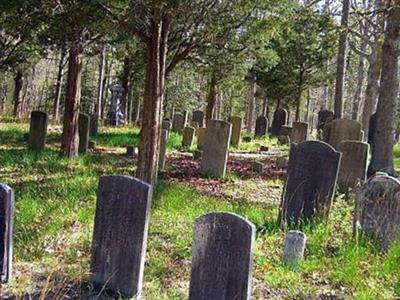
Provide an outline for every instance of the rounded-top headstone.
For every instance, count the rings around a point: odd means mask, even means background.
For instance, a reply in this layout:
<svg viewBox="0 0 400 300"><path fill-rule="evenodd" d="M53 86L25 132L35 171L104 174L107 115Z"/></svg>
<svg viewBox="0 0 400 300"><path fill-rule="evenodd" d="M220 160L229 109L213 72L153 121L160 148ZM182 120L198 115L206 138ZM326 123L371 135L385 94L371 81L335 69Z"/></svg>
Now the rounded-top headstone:
<svg viewBox="0 0 400 300"><path fill-rule="evenodd" d="M304 259L304 255L306 244L306 237L304 233L300 231L294 230L288 233L285 240L283 259L283 262L293 267L297 267L300 261Z"/></svg>
<svg viewBox="0 0 400 300"><path fill-rule="evenodd" d="M361 132L362 124L354 120L348 119L336 119L331 122L330 128L329 139L329 144L333 146L336 150L338 147L340 142L346 140L361 140Z"/></svg>
<svg viewBox="0 0 400 300"><path fill-rule="evenodd" d="M203 111L200 111L198 110L193 112L192 121L196 121L199 125L199 127L201 127L205 126L205 122L204 121L205 115Z"/></svg>
<svg viewBox="0 0 400 300"><path fill-rule="evenodd" d="M277 136L281 133L280 132L282 126L287 124L288 120L288 114L287 110L280 108L275 111L272 124L271 127L271 134L275 136Z"/></svg>
<svg viewBox="0 0 400 300"><path fill-rule="evenodd" d="M306 141L308 136L308 123L302 122L293 122L292 130L291 135L291 141L297 144Z"/></svg>
<svg viewBox="0 0 400 300"><path fill-rule="evenodd" d="M257 137L261 137L266 135L268 130L268 126L269 126L267 117L263 116L259 116L256 120L255 131L255 136Z"/></svg>

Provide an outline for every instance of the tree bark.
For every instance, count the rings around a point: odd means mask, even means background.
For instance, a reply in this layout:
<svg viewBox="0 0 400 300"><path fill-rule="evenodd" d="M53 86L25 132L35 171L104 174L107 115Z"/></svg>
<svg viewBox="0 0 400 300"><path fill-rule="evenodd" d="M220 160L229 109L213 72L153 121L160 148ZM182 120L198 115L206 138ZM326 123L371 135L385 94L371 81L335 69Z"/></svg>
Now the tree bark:
<svg viewBox="0 0 400 300"><path fill-rule="evenodd" d="M346 52L347 46L348 24L348 20L350 4L350 0L343 0L342 16L341 25L341 29L342 31L339 37L339 43L337 59L336 82L335 89L334 108L335 118L337 119L342 118L343 112L343 98L344 84L345 70Z"/></svg>
<svg viewBox="0 0 400 300"><path fill-rule="evenodd" d="M358 121L359 117L359 111L362 99L362 90L364 81L365 73L365 61L364 56L360 55L359 57L359 61L357 73L357 85L356 90L352 104L352 119ZM365 52L367 47L367 43L364 39L361 46L361 51Z"/></svg>
<svg viewBox="0 0 400 300"><path fill-rule="evenodd" d="M298 122L300 121L300 113L301 103L303 88L303 81L304 75L303 71L300 71L299 78L298 94L297 95L296 104L295 121Z"/></svg>
<svg viewBox="0 0 400 300"><path fill-rule="evenodd" d="M246 122L247 128L247 132L252 134L254 126L256 117L255 115L257 113L255 112L256 108L256 101L255 97L256 89L256 83L255 78L251 78L250 82L250 86L248 96L247 116L247 120Z"/></svg>
<svg viewBox="0 0 400 300"><path fill-rule="evenodd" d="M122 107L124 118L125 124L127 124L129 119L128 115L129 113L129 95L131 87L131 78L130 74L131 68L131 59L127 54L124 59L123 73L122 80L122 86L124 89L124 93L122 101Z"/></svg>
<svg viewBox="0 0 400 300"><path fill-rule="evenodd" d="M80 44L76 42L71 45L68 64L68 70L66 94L64 107L64 115L61 148L61 153L69 157L73 157L78 155L78 146L79 142L78 129L78 124L79 108L81 93L81 82L82 60L82 54L83 50Z"/></svg>
<svg viewBox="0 0 400 300"><path fill-rule="evenodd" d="M215 74L213 73L211 76L211 78L209 86L209 90L207 98L206 117L206 121L207 121L213 118L213 115L214 113L217 100L217 95L216 88L217 82Z"/></svg>
<svg viewBox="0 0 400 300"><path fill-rule="evenodd" d="M22 99L22 90L24 81L23 80L23 75L21 70L17 69L16 75L14 79L15 86L14 93L14 105L13 116L18 119L21 117Z"/></svg>
<svg viewBox="0 0 400 300"><path fill-rule="evenodd" d="M385 38L382 50L382 69L380 83L379 97L377 109L375 138L371 162L369 168L369 173L372 174L378 171L384 171L394 176L393 149L395 142L396 118L397 113L398 83L398 59L400 47L400 0L388 1L388 13L386 21Z"/></svg>
<svg viewBox="0 0 400 300"><path fill-rule="evenodd" d="M262 112L262 116L267 117L268 117L269 109L268 102L268 98L266 94L264 96L263 103Z"/></svg>
<svg viewBox="0 0 400 300"><path fill-rule="evenodd" d="M163 98L165 78L165 71L167 48L167 43L169 30L170 20L169 16L161 16L161 9L156 9L153 13L150 28L150 36L147 45L146 72L144 96L143 107L143 119L139 149L137 176L138 178L153 185L157 179L160 136L161 132L160 127L162 116Z"/></svg>
<svg viewBox="0 0 400 300"><path fill-rule="evenodd" d="M100 121L102 117L102 108L103 96L105 81L104 83L105 71L105 65L106 53L105 46L103 46L100 52L99 61L99 69L98 88L97 99L95 107L95 112L96 122Z"/></svg>

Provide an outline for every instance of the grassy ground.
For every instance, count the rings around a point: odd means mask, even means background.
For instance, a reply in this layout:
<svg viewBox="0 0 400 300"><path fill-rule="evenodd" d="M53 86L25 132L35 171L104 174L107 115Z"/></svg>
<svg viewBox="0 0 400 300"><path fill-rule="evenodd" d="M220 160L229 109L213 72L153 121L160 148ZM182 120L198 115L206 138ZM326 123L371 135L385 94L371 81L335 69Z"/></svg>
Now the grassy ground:
<svg viewBox="0 0 400 300"><path fill-rule="evenodd" d="M190 250L194 220L205 213L213 211L231 211L246 217L257 226L257 236L253 271L254 299L304 299L308 297L327 296L361 299L391 299L400 298L400 244L394 245L386 255L379 254L370 240L364 239L355 241L351 238L353 201L346 202L338 197L334 205L329 221L312 225L302 228L308 237L306 259L298 269L293 270L281 263L284 234L276 225L278 202L253 203L251 191L239 201L232 202L221 198L204 196L178 183L161 182L157 185L152 207L144 283L144 299L187 299L191 255ZM50 133L48 150L40 153L26 150L22 137L28 127L22 124L0 124L0 181L9 185L14 189L16 196L14 251L14 280L3 288L2 293L20 294L42 290L47 279L53 288L70 282L85 283L89 272L90 250L98 177L107 174L133 174L134 162L123 155L125 144L138 144L138 131L132 128L104 129L95 139L101 150L69 161L58 155L59 130L55 129ZM169 144L169 151L180 147L180 137L172 134ZM243 149L257 149L255 142L243 145ZM400 162L400 149L396 149L396 161ZM271 144L269 140L261 140L262 144Z"/></svg>

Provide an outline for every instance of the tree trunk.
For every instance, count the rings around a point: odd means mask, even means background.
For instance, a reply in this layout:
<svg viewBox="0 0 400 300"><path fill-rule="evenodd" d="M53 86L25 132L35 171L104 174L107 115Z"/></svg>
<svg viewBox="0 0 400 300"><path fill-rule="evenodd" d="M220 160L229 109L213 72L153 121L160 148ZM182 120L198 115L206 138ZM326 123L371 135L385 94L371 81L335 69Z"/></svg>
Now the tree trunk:
<svg viewBox="0 0 400 300"><path fill-rule="evenodd" d="M357 85L356 90L352 104L352 119L358 121L359 117L359 111L361 103L363 83L364 83L365 71L365 60L364 58L361 54L359 57L359 61L357 75ZM361 46L361 52L365 52L367 47L367 43L364 39Z"/></svg>
<svg viewBox="0 0 400 300"><path fill-rule="evenodd" d="M214 113L217 100L217 95L216 88L217 82L215 74L213 73L211 76L211 78L209 86L209 90L207 98L206 117L206 121L207 121L213 118L213 115Z"/></svg>
<svg viewBox="0 0 400 300"><path fill-rule="evenodd" d="M66 45L67 44L63 43L60 49L60 60L59 60L57 76L56 82L54 99L53 112L54 121L59 122L60 117L59 114L60 105L62 90L62 86L64 78L64 74L63 70L66 54Z"/></svg>
<svg viewBox="0 0 400 300"><path fill-rule="evenodd" d="M341 25L341 29L342 31L339 38L339 45L337 59L336 82L335 91L334 108L335 118L337 119L342 118L343 112L343 101L344 81L345 71L346 51L347 47L348 23L349 10L350 4L350 0L343 0L342 16Z"/></svg>
<svg viewBox="0 0 400 300"><path fill-rule="evenodd" d="M252 78L250 82L250 86L248 96L247 118L246 124L247 126L247 132L249 133L253 132L253 128L255 123L256 115L255 117L256 111L255 113L256 107L256 101L255 97L256 89L256 82L254 78Z"/></svg>
<svg viewBox="0 0 400 300"><path fill-rule="evenodd" d="M99 60L99 69L98 88L97 99L95 107L95 114L96 122L100 121L102 117L102 108L103 96L105 81L104 83L105 71L105 61L106 57L105 46L103 46L100 53Z"/></svg>
<svg viewBox="0 0 400 300"><path fill-rule="evenodd" d="M66 93L64 108L64 115L61 148L61 153L69 157L73 157L78 155L78 146L79 142L78 129L78 124L79 108L81 92L81 82L82 60L82 54L83 50L79 43L72 43L70 51L68 65L68 71Z"/></svg>
<svg viewBox="0 0 400 300"><path fill-rule="evenodd" d="M267 117L268 117L268 109L269 111L268 103L268 99L267 95L264 95L263 103L262 112L262 116Z"/></svg>
<svg viewBox="0 0 400 300"><path fill-rule="evenodd" d="M377 109L375 138L371 162L369 168L369 174L381 171L394 175L393 153L393 148L395 144L395 137L397 108L398 88L398 59L400 47L400 0L389 1L385 33L385 38L382 50L382 69L380 83L379 97Z"/></svg>
<svg viewBox="0 0 400 300"><path fill-rule="evenodd" d="M298 122L300 121L300 112L302 95L303 87L303 71L300 71L299 78L298 94L297 95L296 104L295 121Z"/></svg>
<svg viewBox="0 0 400 300"><path fill-rule="evenodd" d="M156 180L158 171L159 145L161 132L160 127L162 117L163 98L165 78L165 70L167 50L167 45L170 21L168 16L161 17L160 8L153 12L150 28L150 37L147 45L146 72L144 96L143 107L143 118L140 143L139 148L138 167L136 176L140 179L154 185Z"/></svg>
<svg viewBox="0 0 400 300"><path fill-rule="evenodd" d="M22 97L23 79L23 75L21 70L19 68L16 73L16 75L14 79L15 84L14 95L14 108L13 113L14 117L18 119L21 117Z"/></svg>
<svg viewBox="0 0 400 300"><path fill-rule="evenodd" d="M128 115L129 111L129 95L131 87L130 73L131 69L131 60L129 56L127 54L124 59L123 73L122 80L122 86L124 89L124 93L122 101L122 110L124 117L125 124L127 124L129 119Z"/></svg>

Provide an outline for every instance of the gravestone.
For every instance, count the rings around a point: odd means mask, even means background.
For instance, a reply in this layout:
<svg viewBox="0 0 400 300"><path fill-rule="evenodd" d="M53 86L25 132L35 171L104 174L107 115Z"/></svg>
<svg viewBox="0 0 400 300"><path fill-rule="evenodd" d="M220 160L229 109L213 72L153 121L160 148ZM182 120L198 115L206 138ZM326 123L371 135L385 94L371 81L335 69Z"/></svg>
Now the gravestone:
<svg viewBox="0 0 400 300"><path fill-rule="evenodd" d="M82 154L86 154L88 150L89 140L89 136L90 136L89 132L90 128L90 119L89 115L81 113L80 112L78 121L79 133L79 153Z"/></svg>
<svg viewBox="0 0 400 300"><path fill-rule="evenodd" d="M172 129L173 132L181 133L186 125L187 121L187 120L183 114L176 113L173 118Z"/></svg>
<svg viewBox="0 0 400 300"><path fill-rule="evenodd" d="M14 203L14 194L11 188L4 184L0 184L0 283L6 283L10 280L12 268L12 259L13 237L13 225Z"/></svg>
<svg viewBox="0 0 400 300"><path fill-rule="evenodd" d="M299 262L304 259L304 255L306 243L306 238L305 234L300 231L294 230L288 233L285 239L284 251L283 258L283 262L289 265L294 268L297 267Z"/></svg>
<svg viewBox="0 0 400 300"><path fill-rule="evenodd" d="M190 147L193 145L196 129L192 127L185 127L183 131L183 135L182 144L183 147Z"/></svg>
<svg viewBox="0 0 400 300"><path fill-rule="evenodd" d="M281 133L280 132L282 126L287 124L288 120L288 114L286 110L281 108L280 108L276 110L273 117L273 121L271 127L271 134L275 136L277 136Z"/></svg>
<svg viewBox="0 0 400 300"><path fill-rule="evenodd" d="M116 82L110 87L111 94L112 94L109 108L107 118L108 116L108 124L111 126L118 126L124 124L124 117L122 111L122 99L124 95L125 91L121 84L120 84Z"/></svg>
<svg viewBox="0 0 400 300"><path fill-rule="evenodd" d="M47 132L48 120L47 114L43 112L39 111L32 111L31 113L30 126L29 132L28 145L29 149L36 150L42 150L45 148Z"/></svg>
<svg viewBox="0 0 400 300"><path fill-rule="evenodd" d="M255 226L244 218L231 213L211 213L196 219L194 238L192 248L192 263L189 293L189 300L207 299L208 300L249 300L251 297L251 287L252 255L255 239Z"/></svg>
<svg viewBox="0 0 400 300"><path fill-rule="evenodd" d="M95 114L91 114L90 117L90 133L89 133L91 137L97 135L98 133L98 120L96 115Z"/></svg>
<svg viewBox="0 0 400 300"><path fill-rule="evenodd" d="M226 166L228 158L228 153L231 135L232 127L231 123L225 121L217 120L209 120L204 143L203 148L203 154L200 167L200 173L205 176L222 177L225 175L226 170Z"/></svg>
<svg viewBox="0 0 400 300"><path fill-rule="evenodd" d="M258 137L262 137L266 135L267 133L269 124L268 123L268 119L264 116L260 116L256 118L255 132L255 136Z"/></svg>
<svg viewBox="0 0 400 300"><path fill-rule="evenodd" d="M308 220L315 217L320 218L327 218L331 205L336 183L340 161L341 154L332 147L326 143L318 141L308 141L292 146L290 152L286 182L280 210L281 223L293 223L298 224L300 220Z"/></svg>
<svg viewBox="0 0 400 300"><path fill-rule="evenodd" d="M149 218L151 205L152 191L151 185L132 177L126 176L104 176L100 178L97 200L92 247L91 270L91 281L97 290L104 288L131 298L135 296L140 299L143 277Z"/></svg>
<svg viewBox="0 0 400 300"><path fill-rule="evenodd" d="M338 151L342 153L342 156L339 171L338 180L338 184L339 190L343 192L347 192L351 189L354 189L358 183L364 183L366 179L367 163L369 148L369 144L359 141L341 141L338 147Z"/></svg>
<svg viewBox="0 0 400 300"><path fill-rule="evenodd" d="M366 184L365 184L357 195L357 198L359 210L359 219L361 230L364 233L376 239L379 243L380 250L385 250L395 241L400 240L400 181L384 173L377 173L377 174L369 178Z"/></svg>
<svg viewBox="0 0 400 300"><path fill-rule="evenodd" d="M281 127L281 128L279 132L279 135L286 136L290 137L291 138L292 131L292 127L290 126L284 125L282 126Z"/></svg>
<svg viewBox="0 0 400 300"><path fill-rule="evenodd" d="M197 134L197 147L198 149L202 149L203 147L206 135L206 128L204 127L202 127L198 129Z"/></svg>
<svg viewBox="0 0 400 300"><path fill-rule="evenodd" d="M317 130L323 130L326 123L332 121L334 117L334 113L332 111L328 110L322 110L318 112L318 117Z"/></svg>
<svg viewBox="0 0 400 300"><path fill-rule="evenodd" d="M231 117L230 118L230 123L232 124L232 128L231 145L232 145L239 148L241 140L242 122L242 118L241 118L237 116L233 116Z"/></svg>
<svg viewBox="0 0 400 300"><path fill-rule="evenodd" d="M164 129L163 129L161 133L160 142L159 161L159 170L164 170L165 166L165 162L166 150L168 138L168 131Z"/></svg>
<svg viewBox="0 0 400 300"><path fill-rule="evenodd" d="M340 142L346 140L361 140L361 129L362 125L358 122L354 120L348 119L336 119L331 122L331 126L329 136L329 144L333 146L336 150L338 147Z"/></svg>
<svg viewBox="0 0 400 300"><path fill-rule="evenodd" d="M374 149L375 134L377 123L377 116L375 112L370 118L369 121L368 138L368 142L370 146L371 153L373 153Z"/></svg>
<svg viewBox="0 0 400 300"><path fill-rule="evenodd" d="M302 122L293 122L291 137L291 142L294 143L298 144L307 140L308 136L308 123Z"/></svg>
<svg viewBox="0 0 400 300"><path fill-rule="evenodd" d="M198 110L193 112L192 121L194 121L198 123L200 128L205 126L205 122L204 121L205 115L203 111L200 111Z"/></svg>

